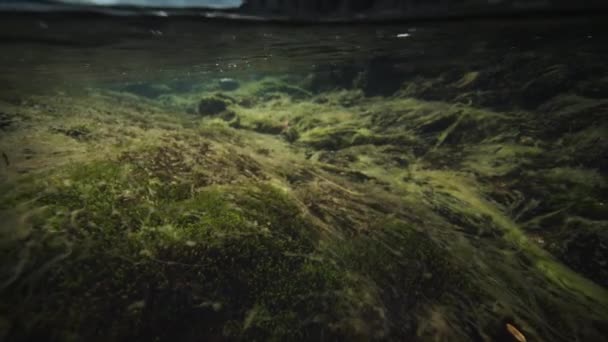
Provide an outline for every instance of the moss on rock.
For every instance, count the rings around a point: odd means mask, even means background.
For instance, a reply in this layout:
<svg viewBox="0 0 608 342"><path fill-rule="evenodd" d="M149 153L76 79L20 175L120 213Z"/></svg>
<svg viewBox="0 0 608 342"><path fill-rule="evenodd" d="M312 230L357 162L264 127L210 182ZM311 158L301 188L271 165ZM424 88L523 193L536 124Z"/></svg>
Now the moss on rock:
<svg viewBox="0 0 608 342"><path fill-rule="evenodd" d="M214 95L210 96L204 98L199 101L198 106L198 114L205 116L214 115L219 114L227 109L228 104L227 100L220 97L221 96Z"/></svg>
<svg viewBox="0 0 608 342"><path fill-rule="evenodd" d="M79 167L60 174L40 186L41 195L35 201L46 208L31 218L37 228L24 248L37 250L25 269L5 290L3 308L13 305L20 307L10 316L12 337L32 337L44 333L59 338L92 338L96 331L104 331L108 338L166 339L177 338L188 340L218 336L243 339L314 339L333 334L332 321L338 320L342 313L336 311L336 304L351 298L323 294L343 291L348 281L344 273L333 266L315 261L318 235L286 193L269 185L229 186L205 189L189 196L176 196L153 176L139 172L136 166L105 162ZM34 317L24 317L43 300L45 304ZM306 322L307 318L317 315L326 317L322 322ZM28 288L28 299L19 294L23 288ZM4 247L14 248L24 242Z"/></svg>

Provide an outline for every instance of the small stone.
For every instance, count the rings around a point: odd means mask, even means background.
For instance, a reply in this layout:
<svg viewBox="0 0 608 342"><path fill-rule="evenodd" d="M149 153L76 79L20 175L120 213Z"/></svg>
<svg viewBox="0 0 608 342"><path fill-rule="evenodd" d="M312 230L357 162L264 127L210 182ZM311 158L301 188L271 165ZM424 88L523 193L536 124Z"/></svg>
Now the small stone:
<svg viewBox="0 0 608 342"><path fill-rule="evenodd" d="M223 78L219 80L219 86L222 90L227 91L232 91L238 89L240 86L239 82L233 79L229 78Z"/></svg>

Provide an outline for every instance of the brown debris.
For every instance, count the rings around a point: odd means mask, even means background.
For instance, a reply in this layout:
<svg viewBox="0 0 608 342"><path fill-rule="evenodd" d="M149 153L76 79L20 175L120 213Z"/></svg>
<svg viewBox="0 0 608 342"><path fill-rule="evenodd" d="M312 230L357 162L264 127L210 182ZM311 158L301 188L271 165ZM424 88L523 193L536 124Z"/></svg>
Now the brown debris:
<svg viewBox="0 0 608 342"><path fill-rule="evenodd" d="M524 335L513 325L509 323L507 323L506 326L507 331L519 342L525 342L527 341Z"/></svg>

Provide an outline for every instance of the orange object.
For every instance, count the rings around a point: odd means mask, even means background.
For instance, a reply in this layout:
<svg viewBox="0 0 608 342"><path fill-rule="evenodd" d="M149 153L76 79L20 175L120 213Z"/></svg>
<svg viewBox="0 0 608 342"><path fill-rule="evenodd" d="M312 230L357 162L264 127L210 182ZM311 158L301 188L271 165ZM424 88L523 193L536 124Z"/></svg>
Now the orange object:
<svg viewBox="0 0 608 342"><path fill-rule="evenodd" d="M521 342L525 342L527 341L524 335L513 325L509 323L507 323L506 326L507 331L513 336L514 336L517 341Z"/></svg>

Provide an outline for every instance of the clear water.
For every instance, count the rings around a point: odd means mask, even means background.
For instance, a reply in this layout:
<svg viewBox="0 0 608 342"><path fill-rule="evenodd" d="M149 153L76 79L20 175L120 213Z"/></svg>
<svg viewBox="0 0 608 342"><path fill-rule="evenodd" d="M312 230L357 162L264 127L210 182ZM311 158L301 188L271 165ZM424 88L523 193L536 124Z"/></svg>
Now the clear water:
<svg viewBox="0 0 608 342"><path fill-rule="evenodd" d="M608 212L607 208L608 124L608 33L600 18L428 22L396 25L289 26L169 19L5 15L0 22L0 297L0 338L6 340L242 340L547 341L600 341L608 337Z"/></svg>

